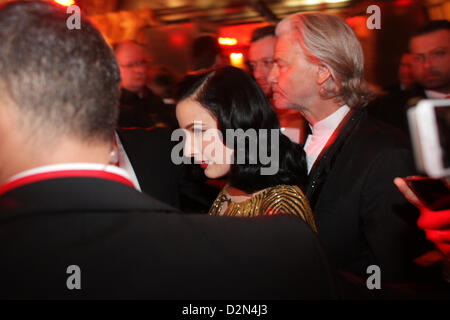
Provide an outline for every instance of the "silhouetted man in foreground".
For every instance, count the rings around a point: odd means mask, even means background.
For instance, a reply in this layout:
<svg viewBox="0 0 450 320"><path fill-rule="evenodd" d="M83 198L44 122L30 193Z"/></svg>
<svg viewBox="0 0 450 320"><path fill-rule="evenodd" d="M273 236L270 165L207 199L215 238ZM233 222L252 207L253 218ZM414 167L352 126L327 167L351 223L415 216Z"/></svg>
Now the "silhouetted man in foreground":
<svg viewBox="0 0 450 320"><path fill-rule="evenodd" d="M80 31L66 28L67 13L62 8L47 2L7 2L0 6L0 122L1 143L0 148L0 298L146 298L169 299L216 299L329 298L335 296L333 281L325 256L312 230L299 219L279 218L258 221L194 215L179 215L172 208L138 192L126 171L114 166L113 139L118 111L119 87L119 68L113 53L97 30L83 17Z"/></svg>

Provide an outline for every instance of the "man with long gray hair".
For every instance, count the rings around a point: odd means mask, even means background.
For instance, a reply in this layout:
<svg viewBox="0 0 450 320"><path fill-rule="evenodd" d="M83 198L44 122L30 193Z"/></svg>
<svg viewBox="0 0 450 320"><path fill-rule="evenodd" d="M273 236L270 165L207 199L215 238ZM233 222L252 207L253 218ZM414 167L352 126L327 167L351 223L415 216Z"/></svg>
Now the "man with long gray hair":
<svg viewBox="0 0 450 320"><path fill-rule="evenodd" d="M380 267L381 279L385 281L407 281L414 276L412 260L424 252L426 243L423 235L415 225L417 214L406 202L393 184L393 179L398 176L407 176L415 172L412 156L402 135L394 129L369 117L364 108L374 96L364 80L364 62L362 48L352 29L341 19L335 16L321 13L298 13L281 20L276 30L277 40L274 57L274 65L269 76L274 94L274 103L277 108L298 109L308 121L311 131L304 146L307 155L309 182L306 191L317 220L319 233L338 269L350 272L366 279L369 266L374 265Z"/></svg>

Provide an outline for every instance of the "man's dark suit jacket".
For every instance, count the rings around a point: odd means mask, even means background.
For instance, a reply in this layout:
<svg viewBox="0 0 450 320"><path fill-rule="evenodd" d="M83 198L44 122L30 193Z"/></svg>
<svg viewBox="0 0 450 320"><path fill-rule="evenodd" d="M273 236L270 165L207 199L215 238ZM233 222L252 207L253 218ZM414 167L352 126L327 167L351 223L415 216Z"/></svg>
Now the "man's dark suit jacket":
<svg viewBox="0 0 450 320"><path fill-rule="evenodd" d="M404 177L415 173L413 159L404 136L399 131L392 127L369 117L364 109L357 109L348 115L338 129L339 134L334 142L322 152L309 174L309 183L307 187L307 194L316 217L320 237L337 268L367 278L366 268L370 265L378 265L381 269L381 281L404 281L412 278L412 260L424 252L427 244L423 232L415 225L419 213L403 197L392 182L395 177Z"/></svg>
<svg viewBox="0 0 450 320"><path fill-rule="evenodd" d="M161 98L155 94L145 86L143 89L143 96L141 97L135 93L123 88L121 90L118 126L121 127L138 127L145 128L152 127L156 125L164 125L174 130L177 126L177 123L175 115L175 107L164 104Z"/></svg>
<svg viewBox="0 0 450 320"><path fill-rule="evenodd" d="M166 128L123 128L117 130L117 132L138 179L142 192L168 204L176 208L180 208L184 211L200 213L207 213L210 207L220 190L216 188L206 185L203 170L197 165L190 164L178 165L174 165L171 156L172 149L179 141L172 142L170 130Z"/></svg>
<svg viewBox="0 0 450 320"><path fill-rule="evenodd" d="M404 90L399 87L401 86L394 86L387 89L388 93L379 97L367 107L368 113L372 116L401 130L403 133L409 137L409 128L407 116L407 111L411 106L416 105L419 100L427 98L423 88L417 87L411 90Z"/></svg>
<svg viewBox="0 0 450 320"><path fill-rule="evenodd" d="M171 159L171 153L174 143L171 142L171 134L169 130L165 128L153 128L151 129L135 128L133 129L118 129L117 132L127 155L132 165L141 188L142 192L170 205L178 208L180 204L180 182L182 175L181 167L174 165Z"/></svg>
<svg viewBox="0 0 450 320"><path fill-rule="evenodd" d="M324 253L316 236L304 222L294 217L272 217L264 219L244 219L173 213L173 209L122 184L108 180L81 177L55 179L37 182L14 189L0 196L0 298L62 298L66 299L89 298L205 299L277 299L300 298L335 298L334 281ZM81 290L69 290L65 283L74 274L65 272L71 264L81 268Z"/></svg>

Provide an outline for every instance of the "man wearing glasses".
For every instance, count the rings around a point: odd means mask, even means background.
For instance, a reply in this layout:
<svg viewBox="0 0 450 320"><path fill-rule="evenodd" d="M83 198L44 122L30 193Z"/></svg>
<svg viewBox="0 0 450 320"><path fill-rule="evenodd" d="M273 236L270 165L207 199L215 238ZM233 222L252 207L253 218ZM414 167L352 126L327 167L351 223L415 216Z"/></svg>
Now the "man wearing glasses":
<svg viewBox="0 0 450 320"><path fill-rule="evenodd" d="M141 127L146 128L156 126L169 126L164 116L168 112L160 97L156 95L146 86L149 61L146 57L141 47L137 43L130 41L115 44L114 51L118 61L121 75L121 93L120 102L119 127Z"/></svg>
<svg viewBox="0 0 450 320"><path fill-rule="evenodd" d="M147 80L147 71L149 62L140 46L134 42L126 41L115 45L114 52L119 65L121 80L120 108L118 126L115 136L117 158L114 164L123 169L128 173L139 190L175 207L179 207L178 194L178 171L171 161L170 154L172 147L170 139L170 132L167 127L172 128L175 117L175 110L164 104L160 97L155 94L146 86ZM158 149L158 153L153 152Z"/></svg>

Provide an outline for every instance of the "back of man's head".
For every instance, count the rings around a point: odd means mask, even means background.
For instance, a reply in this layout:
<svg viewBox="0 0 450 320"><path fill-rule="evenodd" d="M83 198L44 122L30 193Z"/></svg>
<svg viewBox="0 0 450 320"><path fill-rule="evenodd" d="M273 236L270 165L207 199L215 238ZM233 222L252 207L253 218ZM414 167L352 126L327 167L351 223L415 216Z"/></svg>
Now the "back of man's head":
<svg viewBox="0 0 450 320"><path fill-rule="evenodd" d="M86 142L97 142L110 141L116 124L118 108L120 73L112 51L106 43L101 35L85 18L81 16L81 28L70 30L66 24L70 15L61 7L52 3L37 1L7 2L0 6L0 87L4 93L0 98L0 108L8 108L15 114L18 124L24 129L44 137L70 137Z"/></svg>
<svg viewBox="0 0 450 320"><path fill-rule="evenodd" d="M250 42L252 43L258 41L267 37L275 36L275 28L277 28L273 25L263 26L265 27L256 28L252 33L251 40Z"/></svg>
<svg viewBox="0 0 450 320"><path fill-rule="evenodd" d="M191 52L191 58L192 70L200 70L210 68L216 64L218 55L220 57L222 52L217 40L214 36L209 35L205 35L199 37L195 39L192 45Z"/></svg>

